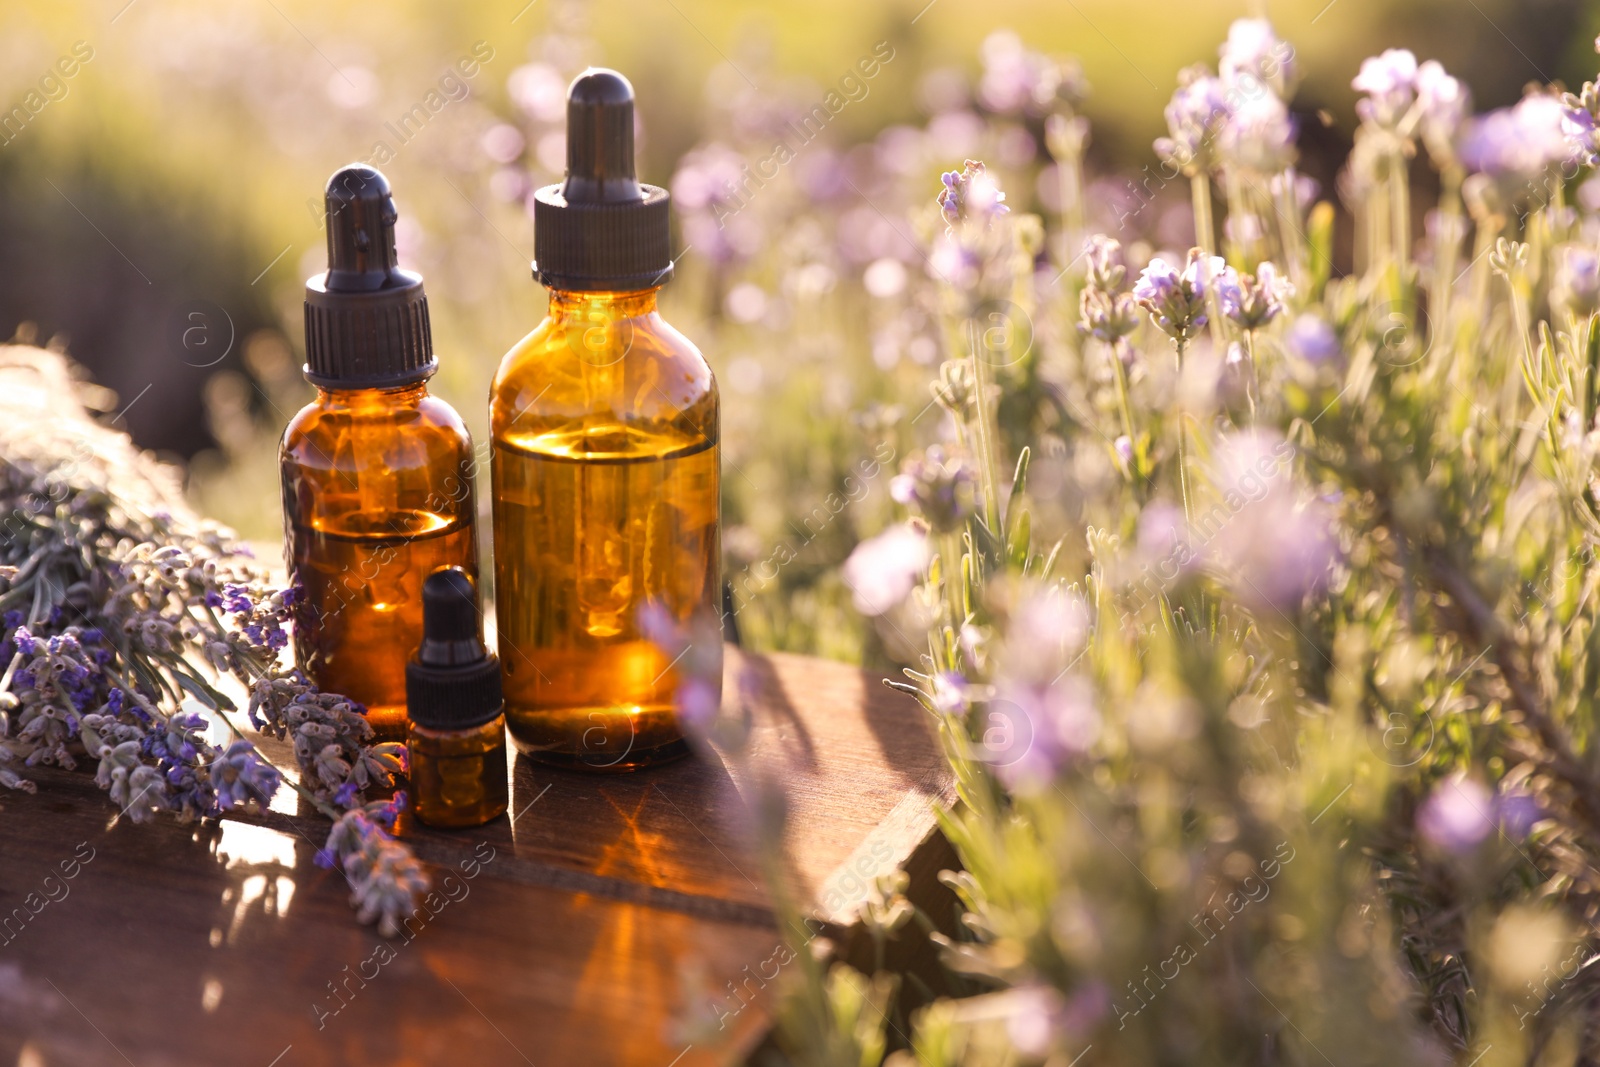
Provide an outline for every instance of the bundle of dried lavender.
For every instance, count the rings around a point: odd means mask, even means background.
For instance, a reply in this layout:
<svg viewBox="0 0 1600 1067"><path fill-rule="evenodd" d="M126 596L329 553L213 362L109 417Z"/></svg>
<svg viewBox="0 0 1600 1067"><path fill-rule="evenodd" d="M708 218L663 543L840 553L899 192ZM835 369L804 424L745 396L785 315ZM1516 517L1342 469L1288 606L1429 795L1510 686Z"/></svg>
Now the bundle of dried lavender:
<svg viewBox="0 0 1600 1067"><path fill-rule="evenodd" d="M97 764L96 780L136 823L167 812L182 820L216 816L235 807L264 808L285 778L242 736L219 748L206 739L208 722L191 701L219 713L235 706L213 683L230 674L250 689L249 720L260 732L292 740L300 778L287 783L336 822L318 862L343 869L362 922L375 921L390 936L429 882L419 862L385 830L404 801L365 803L366 789L389 785L405 765L403 744L370 744L372 732L358 704L320 691L280 658L294 590L273 590L246 547L226 529L198 518L184 503L174 472L136 449L126 435L91 421L80 400L82 391L64 357L34 347L0 346L0 770L0 785L32 792L38 787L20 769L44 763L70 769L85 759Z"/></svg>

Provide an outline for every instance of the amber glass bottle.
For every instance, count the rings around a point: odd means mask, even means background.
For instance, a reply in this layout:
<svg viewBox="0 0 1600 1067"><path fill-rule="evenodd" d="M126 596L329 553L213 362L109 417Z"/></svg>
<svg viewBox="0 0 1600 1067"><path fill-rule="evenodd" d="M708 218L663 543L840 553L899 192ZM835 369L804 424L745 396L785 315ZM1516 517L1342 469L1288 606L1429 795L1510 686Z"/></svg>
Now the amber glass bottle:
<svg viewBox="0 0 1600 1067"><path fill-rule="evenodd" d="M497 627L508 728L520 749L542 760L600 771L634 770L688 751L676 716L681 667L658 643L661 618L684 628L717 615L720 593L718 394L710 369L695 346L660 317L656 294L671 270L667 193L635 181L633 158L633 89L615 72L591 69L569 89L567 181L536 193L536 275L550 291L548 317L504 357L491 389L491 418ZM710 656L720 662L720 638Z"/></svg>
<svg viewBox="0 0 1600 1067"><path fill-rule="evenodd" d="M352 165L334 175L327 188L329 271L307 282L305 376L318 388L317 397L289 422L280 449L288 569L297 596L293 626L297 663L322 690L343 694L364 704L378 740L405 740L405 663L422 636L422 582L435 569L451 565L476 573L471 441L463 421L449 405L428 393L425 381L436 369L421 278L396 267L394 241L395 212L387 180L371 167Z"/></svg>
<svg viewBox="0 0 1600 1067"><path fill-rule="evenodd" d="M473 582L460 568L436 570L423 582L423 638L406 669L407 708L410 719L408 742L413 810L419 820L434 827L478 826L506 812L510 800L499 666L479 637L479 614Z"/></svg>

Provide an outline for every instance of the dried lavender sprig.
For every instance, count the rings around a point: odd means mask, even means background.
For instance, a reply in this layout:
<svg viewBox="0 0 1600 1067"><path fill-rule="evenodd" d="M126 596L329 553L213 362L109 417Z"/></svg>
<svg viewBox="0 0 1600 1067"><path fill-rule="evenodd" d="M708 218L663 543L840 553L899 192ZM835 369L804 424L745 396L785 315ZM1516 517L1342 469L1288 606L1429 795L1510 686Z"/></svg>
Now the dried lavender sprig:
<svg viewBox="0 0 1600 1067"><path fill-rule="evenodd" d="M203 738L204 717L180 710L186 696L220 712L234 705L205 678L201 666L239 678L251 691L251 716L261 730L281 738L291 734L303 781L288 784L336 822L326 848L351 880L362 921L378 920L390 932L427 884L426 874L406 847L391 839L362 793L404 769L403 745L367 745L372 733L358 704L317 690L299 673L279 663L293 591L275 591L233 534L190 513L169 470L134 449L126 436L91 423L73 397L71 376L60 356L34 349L0 349L0 370L8 387L0 395L0 526L0 710L0 785L33 792L38 786L4 764L75 766L82 755L96 760L96 780L136 822L166 811L186 820L269 803L284 777L243 736L219 750Z"/></svg>

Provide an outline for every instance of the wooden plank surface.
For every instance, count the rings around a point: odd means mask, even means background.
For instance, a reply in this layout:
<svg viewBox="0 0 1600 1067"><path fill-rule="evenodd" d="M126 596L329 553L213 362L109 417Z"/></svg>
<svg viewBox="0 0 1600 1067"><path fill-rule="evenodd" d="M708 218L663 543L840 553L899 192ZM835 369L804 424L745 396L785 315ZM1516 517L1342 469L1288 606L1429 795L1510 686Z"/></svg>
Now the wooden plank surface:
<svg viewBox="0 0 1600 1067"><path fill-rule="evenodd" d="M853 668L797 656L730 652L725 691L748 693L754 723L747 763L712 753L632 776L587 776L515 760L510 819L455 833L405 825L401 831L431 868L441 904L407 937L385 941L353 921L342 876L311 863L328 823L285 798L266 816L187 826L122 821L86 773L38 772L39 794L0 793L0 921L21 906L26 916L0 932L0 1063L93 1065L526 1064L635 1064L651 1067L726 1062L759 1039L770 1021L772 986L748 978L773 958L780 941L751 833L750 807L758 774L779 777L789 798L784 874L789 890L829 921L847 924L874 877L903 862L933 829L933 806L950 801L949 775L920 707ZM678 1023L688 1007L684 976L694 971L723 999L708 1010L728 1020L723 1043L691 1042Z"/></svg>

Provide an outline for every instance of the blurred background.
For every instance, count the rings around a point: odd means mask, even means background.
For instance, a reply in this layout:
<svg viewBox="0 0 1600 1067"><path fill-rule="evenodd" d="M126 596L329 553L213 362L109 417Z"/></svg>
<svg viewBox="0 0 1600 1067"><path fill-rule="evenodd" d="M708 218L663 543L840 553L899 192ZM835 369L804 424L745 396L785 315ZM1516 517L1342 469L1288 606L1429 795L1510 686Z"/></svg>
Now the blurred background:
<svg viewBox="0 0 1600 1067"><path fill-rule="evenodd" d="M142 445L186 463L196 504L254 539L278 538L276 435L311 392L300 378L302 284L324 268L321 193L328 174L354 158L380 166L397 192L402 263L426 275L441 370L433 385L484 439L487 383L500 356L544 314L544 295L529 276L532 189L561 178L565 84L590 63L619 67L639 94L641 178L673 190L682 260L662 303L667 317L703 346L723 386L728 569L747 642L859 660L877 656L836 574L851 546L889 521L886 456L903 452L892 426L919 418L943 353L924 268L927 211L944 171L981 157L999 174L1012 206L1051 219L1060 189L1029 94L1045 57L1076 57L1087 87L1089 223L1122 239L1175 248L1190 230L1186 183L1164 181L1151 145L1182 65L1213 63L1232 19L1266 14L1297 52L1301 167L1330 196L1355 123L1350 82L1364 56L1395 46L1438 60L1470 85L1478 111L1515 102L1526 83L1593 78L1600 7L1575 0L1322 0L1267 9L1230 3L988 0L822 0L786 7L728 0L486 0L378 5L309 0L7 0L0 16L0 333L66 348L107 391L100 405ZM845 102L813 140L774 165L772 145L833 91Z"/></svg>

